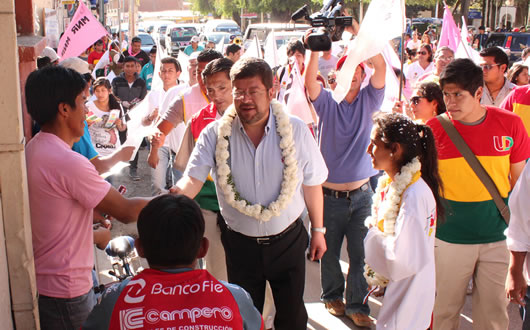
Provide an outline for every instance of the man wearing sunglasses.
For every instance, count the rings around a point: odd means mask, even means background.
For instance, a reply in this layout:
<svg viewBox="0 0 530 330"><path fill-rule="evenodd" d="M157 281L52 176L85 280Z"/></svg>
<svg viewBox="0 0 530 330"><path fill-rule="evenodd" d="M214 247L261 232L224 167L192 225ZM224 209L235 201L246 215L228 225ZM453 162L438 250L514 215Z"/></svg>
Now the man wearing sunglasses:
<svg viewBox="0 0 530 330"><path fill-rule="evenodd" d="M483 70L484 86L481 100L481 104L499 107L511 90L516 86L504 77L509 65L508 55L499 47L492 47L484 49L480 52L481 60L479 64Z"/></svg>

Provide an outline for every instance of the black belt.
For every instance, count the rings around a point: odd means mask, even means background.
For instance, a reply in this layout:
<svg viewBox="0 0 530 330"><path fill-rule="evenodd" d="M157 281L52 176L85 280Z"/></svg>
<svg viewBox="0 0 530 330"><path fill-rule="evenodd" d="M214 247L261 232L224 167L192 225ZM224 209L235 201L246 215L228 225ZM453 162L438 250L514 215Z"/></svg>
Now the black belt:
<svg viewBox="0 0 530 330"><path fill-rule="evenodd" d="M269 236L255 237L244 235L231 229L230 227L227 227L227 229L243 237L253 241L255 242L259 245L270 245L270 244L284 236L296 227L298 224L302 222L301 218L298 218L286 228L286 229L279 233L274 235Z"/></svg>
<svg viewBox="0 0 530 330"><path fill-rule="evenodd" d="M370 188L369 183L370 182L366 182L366 183L362 185L358 188L353 190L347 191L338 191L323 187L323 194L329 196L331 196L337 198L348 198L358 191L365 191L369 189Z"/></svg>

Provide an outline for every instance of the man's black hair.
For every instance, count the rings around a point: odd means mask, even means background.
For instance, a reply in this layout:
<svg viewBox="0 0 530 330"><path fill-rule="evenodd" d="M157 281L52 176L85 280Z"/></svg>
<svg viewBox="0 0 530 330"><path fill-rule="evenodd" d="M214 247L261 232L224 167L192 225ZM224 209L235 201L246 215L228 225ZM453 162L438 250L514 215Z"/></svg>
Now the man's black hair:
<svg viewBox="0 0 530 330"><path fill-rule="evenodd" d="M233 65L233 61L227 58L221 58L215 60L208 63L205 68L202 72L202 76L203 80L207 80L206 79L214 74L221 72L225 73L228 79L230 79L230 71Z"/></svg>
<svg viewBox="0 0 530 330"><path fill-rule="evenodd" d="M136 57L130 56L128 56L124 58L123 62L124 64L130 62L135 62L139 63L139 61Z"/></svg>
<svg viewBox="0 0 530 330"><path fill-rule="evenodd" d="M249 78L256 77L260 77L263 84L268 90L272 87L273 82L273 78L272 71L269 65L263 59L249 57L249 58L240 59L234 64L230 72L230 77L233 85L236 80Z"/></svg>
<svg viewBox="0 0 530 330"><path fill-rule="evenodd" d="M51 65L51 60L49 57L45 56L41 56L37 57L37 68L40 69L41 69L49 65Z"/></svg>
<svg viewBox="0 0 530 330"><path fill-rule="evenodd" d="M180 64L177 59L176 59L172 57L166 57L161 60L162 65L163 64L167 64L169 63L174 64L175 68L177 72L182 72L182 69Z"/></svg>
<svg viewBox="0 0 530 330"><path fill-rule="evenodd" d="M131 41L131 43L140 42L141 44L141 40L140 38L136 36L137 37L133 37Z"/></svg>
<svg viewBox="0 0 530 330"><path fill-rule="evenodd" d="M152 54L156 54L157 52L157 47L156 45L151 48L149 53Z"/></svg>
<svg viewBox="0 0 530 330"><path fill-rule="evenodd" d="M481 51L479 53L481 57L492 57L494 58L494 62L500 66L500 65L505 64L506 66L504 70L505 73L508 69L509 65L509 61L508 56L501 48L497 47L489 47L491 48L486 48Z"/></svg>
<svg viewBox="0 0 530 330"><path fill-rule="evenodd" d="M137 226L139 238L146 258L150 265L169 267L192 264L197 257L201 242L204 235L205 227L204 219L199 206L195 201L183 195L170 195L169 194L159 196L150 201L139 214Z"/></svg>
<svg viewBox="0 0 530 330"><path fill-rule="evenodd" d="M475 62L468 59L456 59L447 65L440 75L440 85L443 91L445 86L445 85L450 83L455 84L460 88L467 91L474 96L478 88L483 86L483 72L481 68L473 63Z"/></svg>
<svg viewBox="0 0 530 330"><path fill-rule="evenodd" d="M207 49L200 52L197 57L197 61L203 63L207 63L219 58L222 58L223 56L221 53L213 49Z"/></svg>
<svg viewBox="0 0 530 330"><path fill-rule="evenodd" d="M229 44L226 49L226 54L228 55L237 53L241 48L239 45L235 44Z"/></svg>
<svg viewBox="0 0 530 330"><path fill-rule="evenodd" d="M34 71L28 76L25 87L25 94L26 104L28 112L31 116L41 127L46 124L52 122L56 119L59 108L59 104L64 103L76 108L75 100L84 90L87 84L82 75L75 71L61 66L47 66L39 70Z"/></svg>
<svg viewBox="0 0 530 330"><path fill-rule="evenodd" d="M298 40L290 40L287 45L286 47L286 51L288 56L292 56L297 51L303 55L305 56L306 49L305 48L302 42L303 41L296 39Z"/></svg>
<svg viewBox="0 0 530 330"><path fill-rule="evenodd" d="M93 44L96 45L103 44L103 41L100 39L99 39Z"/></svg>

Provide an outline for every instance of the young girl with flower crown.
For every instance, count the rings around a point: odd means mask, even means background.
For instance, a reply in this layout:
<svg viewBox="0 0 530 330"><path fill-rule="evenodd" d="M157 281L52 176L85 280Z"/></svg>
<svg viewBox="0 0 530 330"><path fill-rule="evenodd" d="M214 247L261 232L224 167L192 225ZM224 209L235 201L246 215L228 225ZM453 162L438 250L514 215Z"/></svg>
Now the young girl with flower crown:
<svg viewBox="0 0 530 330"><path fill-rule="evenodd" d="M419 124L400 114L375 113L374 124L367 153L371 156L374 168L386 172L380 179L373 198L372 215L366 221L369 231L364 241L365 255L365 275L368 285L372 288L386 288L382 307L378 315L377 329L427 329L430 325L435 296L435 269L434 250L435 234L437 219L443 215L443 207L440 201L441 185L438 173L437 155L433 134L429 127Z"/></svg>

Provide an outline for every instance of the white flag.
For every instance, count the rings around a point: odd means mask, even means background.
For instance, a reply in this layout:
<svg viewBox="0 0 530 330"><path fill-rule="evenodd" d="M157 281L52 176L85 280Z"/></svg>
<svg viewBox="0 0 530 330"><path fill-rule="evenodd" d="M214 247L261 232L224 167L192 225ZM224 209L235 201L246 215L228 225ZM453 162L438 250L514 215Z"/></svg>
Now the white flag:
<svg viewBox="0 0 530 330"><path fill-rule="evenodd" d="M141 102L136 105L133 109L128 112L130 119L127 123L127 138L123 145L124 146L134 146L135 150L130 160L131 161L134 159L144 137L145 137L155 132L153 123L151 126L144 126L142 122L144 118L148 115L149 111L149 104L147 96Z"/></svg>
<svg viewBox="0 0 530 330"><path fill-rule="evenodd" d="M268 35L266 41L265 40L264 55L264 60L268 63L271 68L274 68L280 66L280 62L278 54L274 30L272 30Z"/></svg>
<svg viewBox="0 0 530 330"><path fill-rule="evenodd" d="M351 41L348 47L348 56L344 63L342 68L337 75L337 85L333 93L334 101L341 102L349 91L354 74L357 67L361 62L381 53L390 40L401 35L405 25L402 9L402 4L400 0L374 0L370 4L365 17L362 22L356 38Z"/></svg>
<svg viewBox="0 0 530 330"><path fill-rule="evenodd" d="M179 62L181 66L182 72L180 76L179 80L182 80L188 83L190 79L188 70L189 62L189 56L184 53L183 51L179 51L177 59Z"/></svg>
<svg viewBox="0 0 530 330"><path fill-rule="evenodd" d="M383 49L382 54L386 64L385 89L385 94L383 102L380 109L385 112L392 112L392 109L395 103L399 98L399 80L394 71L394 67L400 69L400 60L390 43L387 43L387 46ZM403 95L402 99L405 97Z"/></svg>
<svg viewBox="0 0 530 330"><path fill-rule="evenodd" d="M163 83L161 79L159 74L161 67L161 61L163 54L161 47L157 39L156 44L157 48L156 57L156 61L157 62L153 63L154 67L151 86L151 90L161 90L163 87Z"/></svg>
<svg viewBox="0 0 530 330"><path fill-rule="evenodd" d="M477 64L480 62L481 58L478 52L471 47L467 42L468 36L468 30L465 21L464 17L462 15L462 23L461 36L460 41L455 53L455 58L467 58L471 60Z"/></svg>
<svg viewBox="0 0 530 330"><path fill-rule="evenodd" d="M252 40L245 52L241 57L242 58L254 57L257 58L262 58L261 54L261 50L259 42L257 38L257 36L255 36Z"/></svg>
<svg viewBox="0 0 530 330"><path fill-rule="evenodd" d="M286 107L288 113L298 117L307 124L317 122L316 117L313 113L308 101L305 91L304 83L299 71L297 62L294 58L290 75L290 83L286 87L286 91L282 102Z"/></svg>
<svg viewBox="0 0 530 330"><path fill-rule="evenodd" d="M110 64L109 55L109 51L107 50L99 60L96 64L91 74L94 79L96 79L96 71L99 69L103 69L106 65Z"/></svg>

